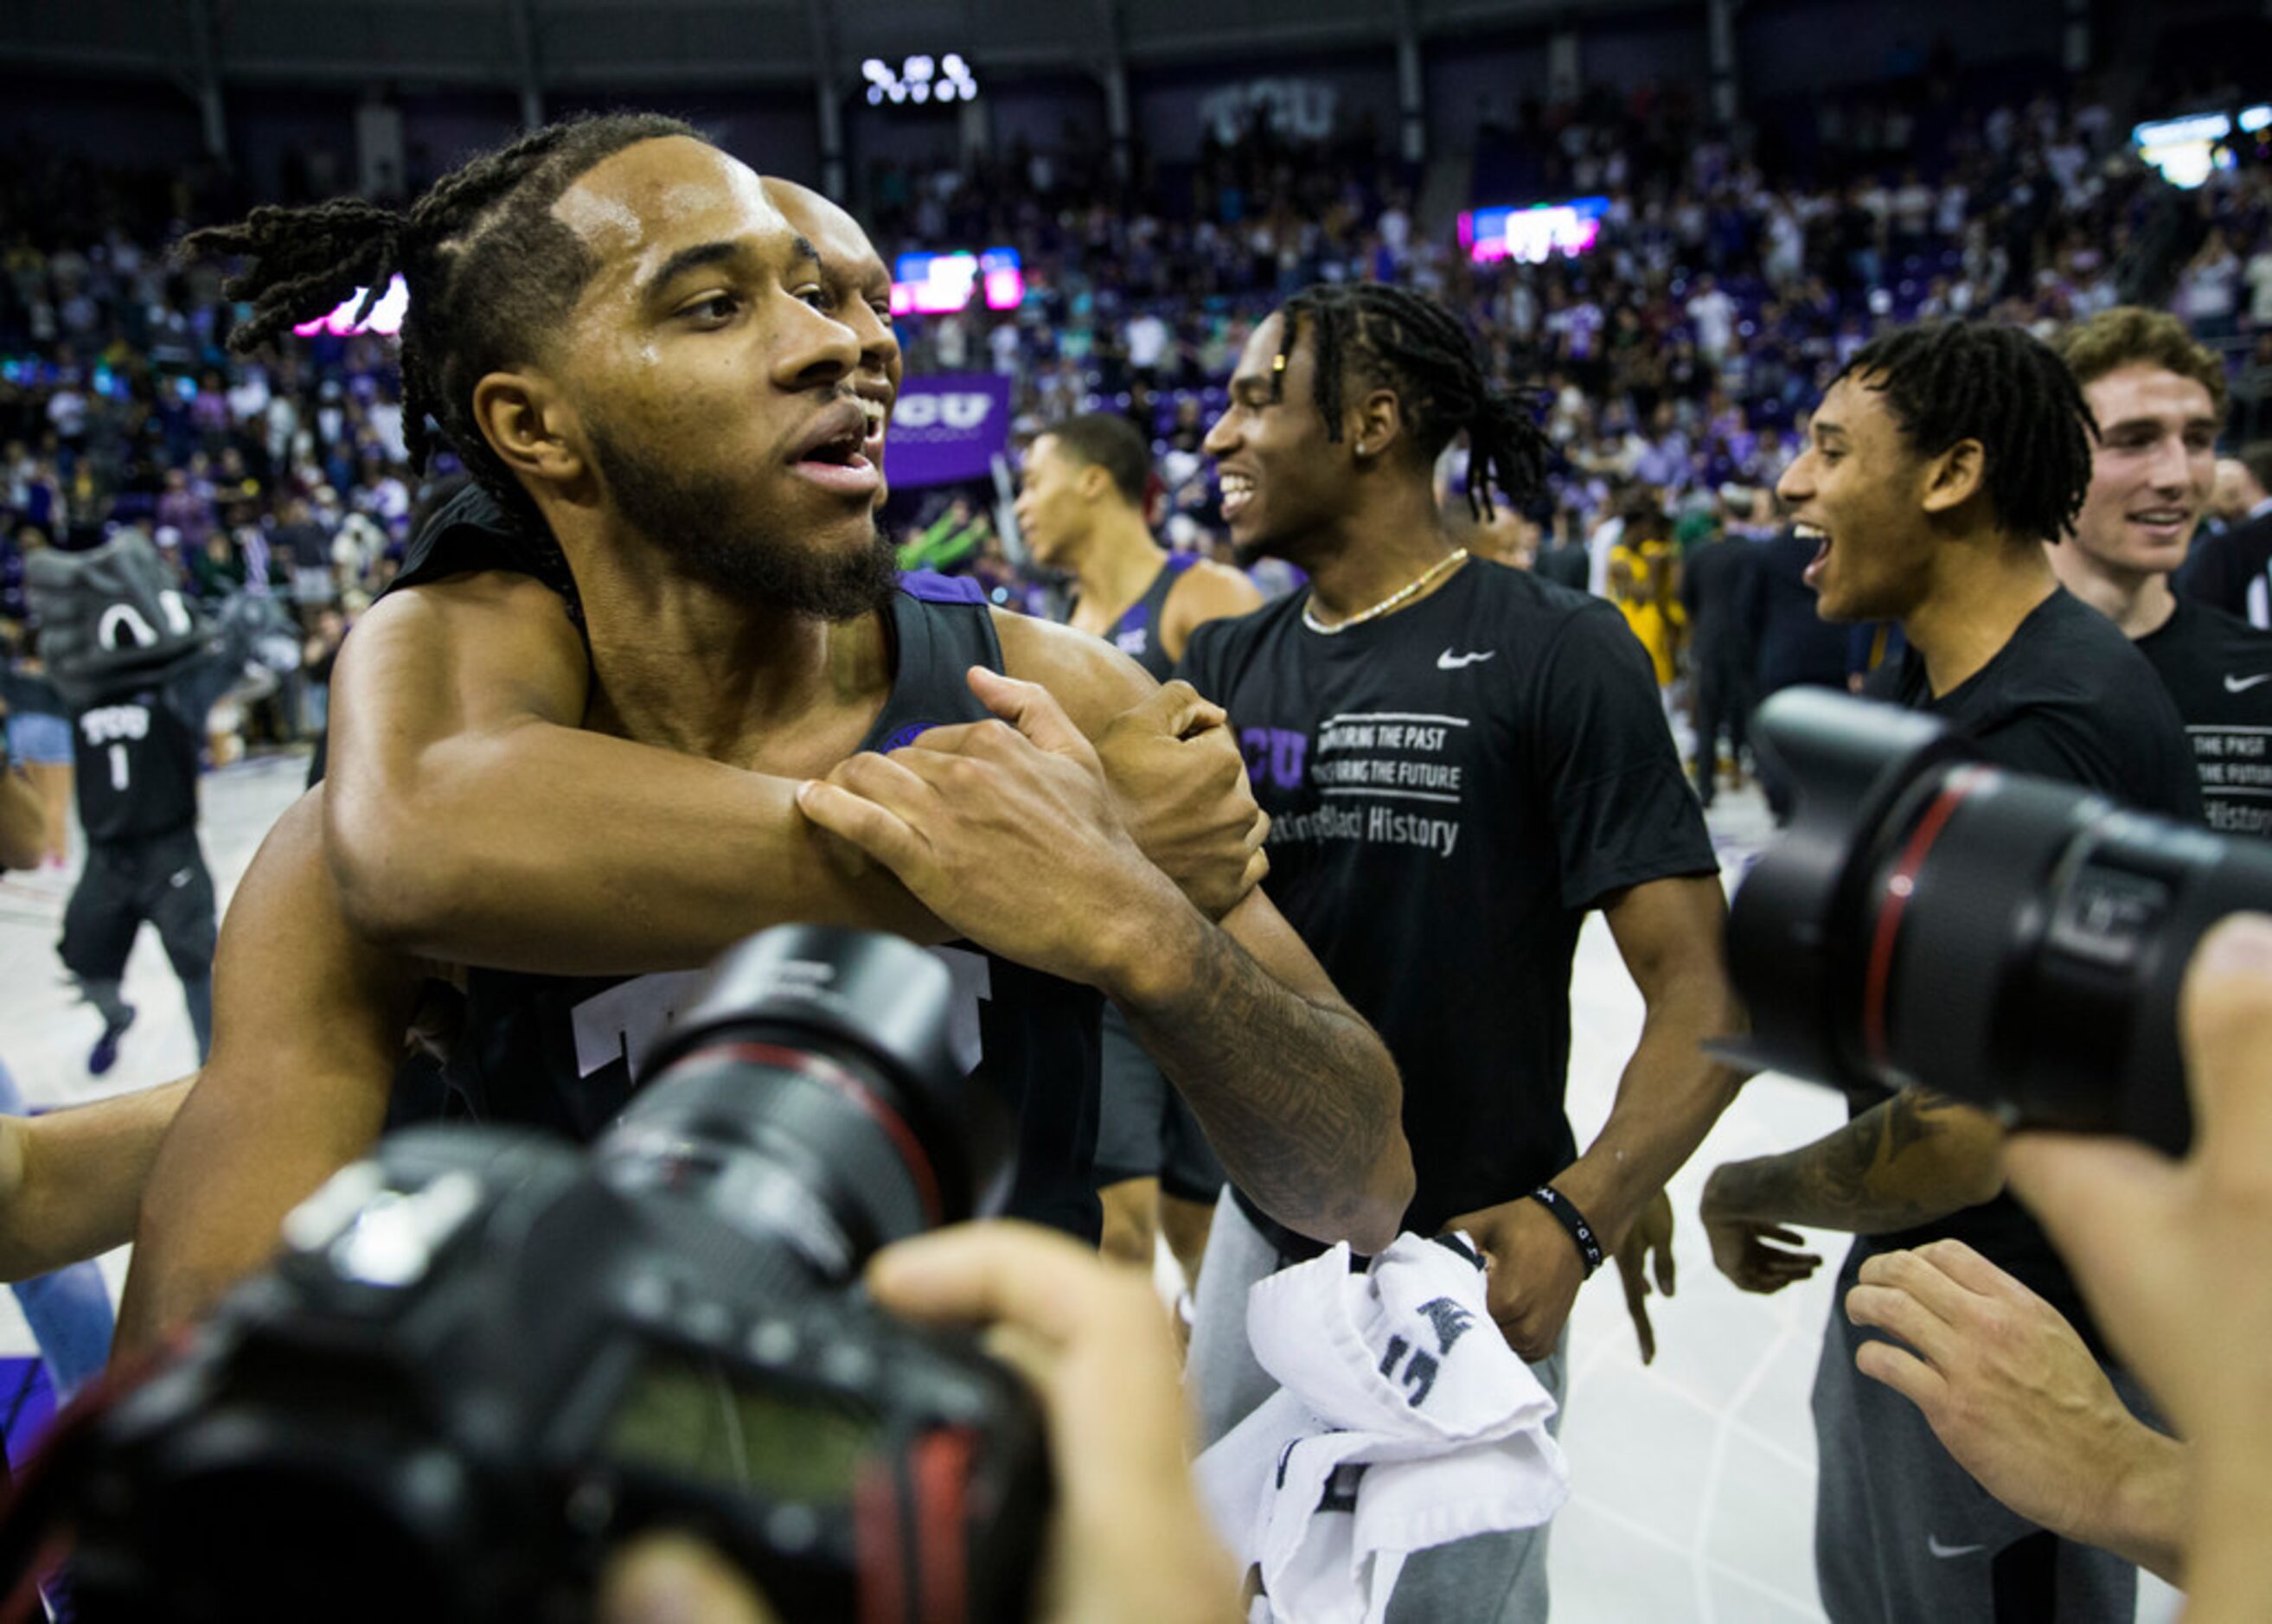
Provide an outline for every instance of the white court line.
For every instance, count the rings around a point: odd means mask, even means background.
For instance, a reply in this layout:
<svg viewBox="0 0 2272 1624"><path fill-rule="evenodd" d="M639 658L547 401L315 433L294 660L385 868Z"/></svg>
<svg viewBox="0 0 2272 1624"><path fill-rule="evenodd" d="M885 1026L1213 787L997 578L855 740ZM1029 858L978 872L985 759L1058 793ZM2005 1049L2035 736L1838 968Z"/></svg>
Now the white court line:
<svg viewBox="0 0 2272 1624"><path fill-rule="evenodd" d="M1806 1616L1820 1617L1821 1613L1820 1600L1797 1597L1693 1548L1685 1547L1658 1530L1598 1500L1573 1492L1569 1503L1581 1506L1626 1532L1671 1553L1697 1561L1715 1575L1730 1578Z"/></svg>

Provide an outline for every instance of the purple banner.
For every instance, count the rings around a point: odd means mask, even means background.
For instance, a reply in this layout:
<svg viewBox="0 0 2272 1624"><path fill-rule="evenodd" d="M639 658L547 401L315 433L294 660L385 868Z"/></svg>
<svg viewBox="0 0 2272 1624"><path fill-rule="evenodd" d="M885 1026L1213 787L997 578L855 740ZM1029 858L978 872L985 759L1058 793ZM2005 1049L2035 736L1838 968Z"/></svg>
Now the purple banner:
<svg viewBox="0 0 2272 1624"><path fill-rule="evenodd" d="M886 470L894 489L944 484L988 477L992 458L1006 450L1011 417L1010 378L992 373L957 373L905 377L895 405L886 441Z"/></svg>

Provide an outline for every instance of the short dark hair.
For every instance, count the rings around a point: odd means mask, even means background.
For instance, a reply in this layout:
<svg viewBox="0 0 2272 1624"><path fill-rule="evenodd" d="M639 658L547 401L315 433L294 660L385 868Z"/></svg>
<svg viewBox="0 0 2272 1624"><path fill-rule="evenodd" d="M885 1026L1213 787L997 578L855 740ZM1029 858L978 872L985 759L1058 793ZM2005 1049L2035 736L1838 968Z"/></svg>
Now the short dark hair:
<svg viewBox="0 0 2272 1624"><path fill-rule="evenodd" d="M561 194L590 168L631 145L667 137L704 138L683 121L651 113L583 115L548 125L474 159L434 183L404 212L349 197L301 208L262 206L236 224L194 232L179 245L183 254L243 254L252 263L223 287L228 298L253 302L253 313L228 339L232 352L248 354L292 324L322 316L359 287L369 290L357 316L365 315L400 272L410 295L400 335L404 436L414 469L422 468L435 445L425 424L430 415L476 480L534 536L545 534L534 503L481 433L473 413L473 387L486 373L532 359L564 317L596 266L588 249L549 212Z"/></svg>
<svg viewBox="0 0 2272 1624"><path fill-rule="evenodd" d="M1109 413L1090 413L1075 416L1042 431L1057 441L1058 447L1080 466L1101 467L1108 473L1115 488L1132 507L1144 508L1151 471L1150 451L1141 433L1125 417Z"/></svg>
<svg viewBox="0 0 2272 1624"><path fill-rule="evenodd" d="M1272 387L1274 399L1282 393L1282 375L1305 324L1316 332L1314 399L1333 442L1341 439L1344 373L1396 392L1418 454L1430 465L1461 431L1470 438L1469 502L1479 523L1490 519L1493 490L1516 507L1528 503L1543 489L1548 450L1531 395L1498 389L1486 376L1469 333L1448 308L1409 289L1373 283L1316 284L1295 294L1281 309L1283 334Z"/></svg>
<svg viewBox="0 0 2272 1624"><path fill-rule="evenodd" d="M1966 438L1983 445L1985 494L1999 521L2013 535L2040 540L2061 540L2081 511L2091 479L2097 425L2072 372L2054 350L2020 328L1981 320L1919 323L1883 335L1861 348L1832 381L1850 378L1882 395L1902 435L1923 455L1933 458Z"/></svg>

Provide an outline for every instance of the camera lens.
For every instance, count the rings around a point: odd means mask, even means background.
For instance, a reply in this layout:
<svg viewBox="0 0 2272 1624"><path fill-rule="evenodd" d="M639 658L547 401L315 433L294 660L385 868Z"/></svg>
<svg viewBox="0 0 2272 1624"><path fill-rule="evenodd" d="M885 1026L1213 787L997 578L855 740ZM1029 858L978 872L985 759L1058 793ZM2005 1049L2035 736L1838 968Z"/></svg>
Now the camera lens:
<svg viewBox="0 0 2272 1624"><path fill-rule="evenodd" d="M1753 1018L1745 1057L1782 1072L1852 1089L1921 1084L2038 1126L2122 1132L2176 1151L2190 1138L2175 1020L2184 968L2200 935L2225 913L2272 907L2272 851L2167 820L2128 812L2095 793L1969 761L1962 744L1931 719L1818 690L1792 689L1767 702L1755 718L1754 740L1797 797L1793 823L1740 886L1730 916L1730 971Z"/></svg>
<svg viewBox="0 0 2272 1624"><path fill-rule="evenodd" d="M687 1194L744 1233L786 1241L820 1278L843 1280L881 1245L997 1206L1009 1181L1011 1135L1007 1114L985 1090L968 1087L949 1047L960 995L949 969L936 957L896 937L818 927L781 927L749 939L718 961L698 997L646 1061L649 1081L597 1151L599 1164L617 1184Z"/></svg>

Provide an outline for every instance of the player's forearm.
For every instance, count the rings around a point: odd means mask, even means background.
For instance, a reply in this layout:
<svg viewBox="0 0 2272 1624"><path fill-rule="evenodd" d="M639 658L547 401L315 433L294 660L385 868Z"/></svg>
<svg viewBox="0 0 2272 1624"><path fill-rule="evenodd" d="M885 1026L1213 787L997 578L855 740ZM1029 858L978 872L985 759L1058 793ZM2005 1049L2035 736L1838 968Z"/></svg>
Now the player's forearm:
<svg viewBox="0 0 2272 1624"><path fill-rule="evenodd" d="M848 877L795 805L793 782L571 727L534 721L497 731L449 738L406 760L336 786L326 811L330 854L351 921L370 938L396 950L452 962L552 973L627 973L700 965L748 933L785 921L876 927L931 942L949 934L880 866Z"/></svg>
<svg viewBox="0 0 2272 1624"><path fill-rule="evenodd" d="M1147 931L1133 969L1108 986L1140 1043L1189 1102L1229 1177L1273 1218L1326 1243L1347 1240L1360 1252L1379 1252L1393 1240L1413 1191L1413 1167L1401 1123L1401 1084L1393 1058L1370 1026L1348 1008L1306 999L1274 980L1231 935L1186 906L1161 935Z"/></svg>
<svg viewBox="0 0 2272 1624"><path fill-rule="evenodd" d="M1715 968L1672 979L1651 992L1640 1039L1625 1070L1610 1117L1584 1155L1551 1181L1599 1231L1605 1250L1613 1250L1675 1173L1686 1162L1743 1084L1744 1074L1709 1059L1702 1044L1740 1031L1744 1017Z"/></svg>
<svg viewBox="0 0 2272 1624"><path fill-rule="evenodd" d="M275 1252L284 1217L333 1173L369 1151L382 1128L387 1091L386 1073L365 1077L275 1076L254 1086L228 1057L217 1056L188 1094L155 1156L134 1235L135 1251L120 1309L113 1354L122 1357L154 1346L174 1330L199 1317L235 1285L265 1266Z"/></svg>
<svg viewBox="0 0 2272 1624"><path fill-rule="evenodd" d="M97 1255L130 1241L159 1145L191 1085L187 1080L34 1118L11 1119L7 1130L16 1136L19 1154L17 1186L0 1212L0 1279L21 1280Z"/></svg>
<svg viewBox="0 0 2272 1624"><path fill-rule="evenodd" d="M1702 1199L1708 1215L1760 1223L1788 1224L1858 1233L1880 1233L1924 1224L1992 1198L2002 1188L2000 1136L1982 1115L1917 1090L1904 1090L1816 1143L1785 1154L1724 1165L1713 1173Z"/></svg>
<svg viewBox="0 0 2272 1624"><path fill-rule="evenodd" d="M2133 1419L2124 1432L2121 1459L2102 1463L2104 1492L2089 1497L2090 1519L2074 1528L2055 1531L2079 1541L2101 1547L2147 1568L2173 1585L2183 1586L2194 1471L2193 1451L2189 1446ZM2259 1521L2253 1537L2261 1538L2263 1523Z"/></svg>

